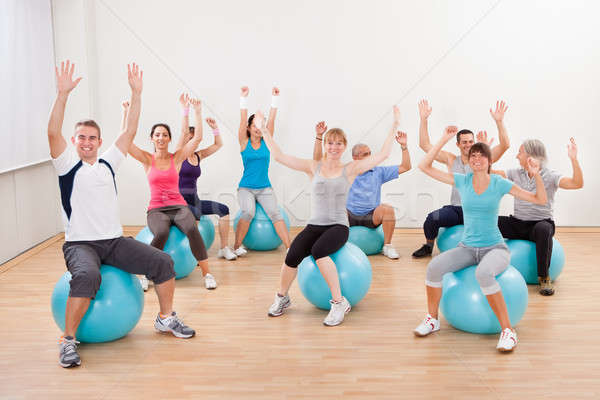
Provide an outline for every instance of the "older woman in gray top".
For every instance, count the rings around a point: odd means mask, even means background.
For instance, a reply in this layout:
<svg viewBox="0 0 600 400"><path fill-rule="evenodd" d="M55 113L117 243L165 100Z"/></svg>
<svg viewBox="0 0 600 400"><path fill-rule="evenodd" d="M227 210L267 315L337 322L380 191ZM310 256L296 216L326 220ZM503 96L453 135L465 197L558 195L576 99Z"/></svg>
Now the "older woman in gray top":
<svg viewBox="0 0 600 400"><path fill-rule="evenodd" d="M583 173L577 159L577 147L574 139L570 138L568 146L568 156L571 161L573 172L572 176L568 177L546 167L547 157L544 145L540 140L534 139L525 140L520 147L517 155L521 168L504 171L494 171L514 182L525 190L535 189L535 181L525 169L528 157L532 157L540 161L542 167L540 171L547 194L547 204L539 205L515 199L514 208L514 214L510 216L500 216L498 222L500 230L504 238L529 240L536 243L538 278L540 285L540 294L548 296L554 294L554 290L549 273L553 243L552 239L555 232L555 226L553 218L553 206L555 194L558 188L567 189L578 189L583 187Z"/></svg>
<svg viewBox="0 0 600 400"><path fill-rule="evenodd" d="M336 267L329 255L340 249L347 241L349 232L346 208L346 199L352 183L357 176L374 167L383 161L389 156L395 135L407 135L397 131L399 120L399 110L394 106L394 123L380 152L364 159L343 163L341 158L348 142L342 129L334 128L326 132L324 142L325 154L321 160L301 159L283 153L267 130L263 129L263 137L275 160L293 169L304 172L311 178L312 186L311 217L307 226L292 242L281 270L280 285L273 304L269 308L268 315L274 317L282 315L291 304L288 291L297 273L297 267L306 256L312 255L332 294L331 309L324 321L325 326L339 325L351 308L349 302L342 296ZM256 113L255 124L260 127L264 122L264 115ZM260 122L256 122L258 117Z"/></svg>

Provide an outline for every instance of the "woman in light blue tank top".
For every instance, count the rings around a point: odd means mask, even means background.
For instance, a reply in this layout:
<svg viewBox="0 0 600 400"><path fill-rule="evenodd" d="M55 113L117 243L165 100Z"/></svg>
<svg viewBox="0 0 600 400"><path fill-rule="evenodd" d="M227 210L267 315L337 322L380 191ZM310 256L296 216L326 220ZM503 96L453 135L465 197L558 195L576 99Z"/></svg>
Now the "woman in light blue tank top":
<svg viewBox="0 0 600 400"><path fill-rule="evenodd" d="M395 121L380 152L364 159L343 163L341 158L346 148L347 142L344 132L337 128L328 130L324 136L325 155L322 160L302 159L283 153L266 128L262 128L263 138L277 161L293 169L307 173L312 182L311 217L307 226L293 241L282 266L280 285L273 304L270 306L268 314L273 317L282 315L287 307L291 304L288 291L297 273L297 267L305 257L312 255L332 294L331 309L323 323L328 326L339 325L351 308L348 302L342 295L336 267L330 256L344 245L347 240L349 231L346 204L347 195L352 183L357 176L374 167L383 161L389 156L399 120L399 110L395 106L394 111ZM260 127L264 125L264 117L258 112L255 118L255 124ZM323 127L324 122L318 124Z"/></svg>
<svg viewBox="0 0 600 400"><path fill-rule="evenodd" d="M241 87L240 108L241 116L238 137L244 170L243 175L238 187L238 198L241 214L237 226L234 247L234 253L238 256L242 256L247 253L242 243L248 231L251 222L254 217L257 202L261 205L272 222L276 232L287 249L290 245L289 233L279 210L276 197L268 176L268 172L270 161L270 152L263 139L263 133L256 126L254 121L255 115L248 117L247 98L250 90L246 87ZM274 87L272 91L272 102L266 129L272 135L274 131L274 124L278 105L279 89Z"/></svg>
<svg viewBox="0 0 600 400"><path fill-rule="evenodd" d="M517 343L517 336L511 325L503 295L495 276L501 273L509 266L510 254L497 226L499 204L502 197L508 193L519 199L538 204L544 204L547 198L540 172L540 163L530 157L528 161L528 169L535 177L537 185L535 194L524 190L498 175L489 173L493 155L488 145L483 143L474 144L469 151L469 165L472 172L465 174L447 172L433 167L433 162L438 153L447 142L456 135L457 127L448 126L443 136L429 151L419 165L421 170L436 180L455 186L460 194L464 216L464 230L463 237L458 247L447 251L434 258L427 267L426 287L428 306L428 314L414 332L418 336L426 336L440 329L438 309L442 293L442 278L445 273L457 271L472 265L477 265L476 278L500 324L502 331L497 347L501 352L512 351Z"/></svg>

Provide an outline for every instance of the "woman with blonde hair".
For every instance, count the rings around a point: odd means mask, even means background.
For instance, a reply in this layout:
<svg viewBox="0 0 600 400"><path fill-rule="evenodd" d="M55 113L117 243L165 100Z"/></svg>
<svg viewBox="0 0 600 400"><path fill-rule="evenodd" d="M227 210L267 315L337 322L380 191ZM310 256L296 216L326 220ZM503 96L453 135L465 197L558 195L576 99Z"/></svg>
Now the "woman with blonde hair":
<svg viewBox="0 0 600 400"><path fill-rule="evenodd" d="M346 209L346 202L349 190L355 178L385 160L390 154L394 137L407 135L398 131L399 113L398 107L394 107L394 124L388 135L380 152L363 159L344 163L341 159L347 145L347 139L342 129L334 128L327 131L324 136L325 153L321 160L302 159L283 153L264 125L264 115L257 113L254 120L257 127L261 127L263 137L275 160L293 169L304 172L309 176L312 182L311 216L307 225L292 242L281 269L280 284L273 303L269 308L268 315L274 317L282 315L291 304L288 291L297 274L297 267L305 257L312 255L332 294L331 310L323 322L326 326L340 325L351 308L350 304L342 295L336 267L330 256L338 250L346 243L349 233L349 224ZM317 131L327 129L325 122L318 122Z"/></svg>

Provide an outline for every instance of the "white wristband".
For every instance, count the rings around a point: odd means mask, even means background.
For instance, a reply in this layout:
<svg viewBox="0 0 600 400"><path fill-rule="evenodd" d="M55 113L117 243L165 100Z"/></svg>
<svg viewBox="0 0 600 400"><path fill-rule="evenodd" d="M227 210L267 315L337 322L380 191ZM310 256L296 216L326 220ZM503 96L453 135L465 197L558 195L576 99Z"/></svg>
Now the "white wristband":
<svg viewBox="0 0 600 400"><path fill-rule="evenodd" d="M271 108L278 108L279 100L279 96L272 96L271 99Z"/></svg>
<svg viewBox="0 0 600 400"><path fill-rule="evenodd" d="M248 101L247 97L240 97L240 109L247 109L248 107Z"/></svg>

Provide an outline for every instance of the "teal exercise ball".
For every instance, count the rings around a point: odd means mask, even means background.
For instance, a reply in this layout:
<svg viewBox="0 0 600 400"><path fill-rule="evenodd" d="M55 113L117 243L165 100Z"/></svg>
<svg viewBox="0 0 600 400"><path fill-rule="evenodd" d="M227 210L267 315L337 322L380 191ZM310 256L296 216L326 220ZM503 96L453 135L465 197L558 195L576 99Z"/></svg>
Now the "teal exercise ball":
<svg viewBox="0 0 600 400"><path fill-rule="evenodd" d="M455 226L444 228L440 228L437 239L437 245L440 252L443 252L458 246L458 244L462 239L464 229L464 225L455 225Z"/></svg>
<svg viewBox="0 0 600 400"><path fill-rule="evenodd" d="M261 205L257 201L255 215L251 222L247 233L242 243L249 249L259 251L266 251L273 250L279 247L282 243L274 227L272 222ZM289 219L287 214L283 208L279 207L280 213L284 221L288 231L289 231L290 225ZM234 220L234 231L236 230L241 215L241 211L238 211Z"/></svg>
<svg viewBox="0 0 600 400"><path fill-rule="evenodd" d="M507 245L511 254L511 263L521 274L528 284L538 284L538 276L536 252L536 246L534 242L526 240L508 240ZM565 260L565 255L564 250L559 241L553 238L553 245L549 270L549 277L554 281L560 274L564 268Z"/></svg>
<svg viewBox="0 0 600 400"><path fill-rule="evenodd" d="M80 324L76 333L76 339L82 342L94 343L105 342L116 340L128 334L136 325L141 317L144 306L144 296L138 277L127 272L109 265L101 265L100 270L102 281L94 299L90 301L89 307ZM56 284L51 297L51 306L54 320L60 329L64 332L65 326L65 311L70 288L71 273L65 272Z"/></svg>
<svg viewBox="0 0 600 400"><path fill-rule="evenodd" d="M380 225L375 229L362 226L351 226L349 229L349 233L348 242L349 242L357 246L367 255L371 255L380 254L382 251L384 243L384 235L382 225Z"/></svg>

